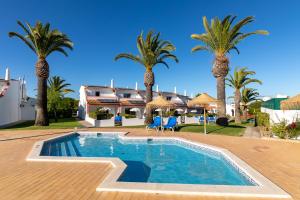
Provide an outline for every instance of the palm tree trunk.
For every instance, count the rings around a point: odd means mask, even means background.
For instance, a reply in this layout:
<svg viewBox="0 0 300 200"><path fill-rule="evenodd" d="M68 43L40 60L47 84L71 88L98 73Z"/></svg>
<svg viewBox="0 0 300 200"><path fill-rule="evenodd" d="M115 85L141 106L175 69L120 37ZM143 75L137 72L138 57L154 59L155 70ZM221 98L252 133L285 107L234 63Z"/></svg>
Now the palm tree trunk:
<svg viewBox="0 0 300 200"><path fill-rule="evenodd" d="M240 91L241 90L237 89L235 91L235 123L241 123L241 114L240 116L241 111L240 107L241 97Z"/></svg>
<svg viewBox="0 0 300 200"><path fill-rule="evenodd" d="M224 55L220 55L222 56L216 56L214 61L214 65L212 69L212 72L214 76L217 80L217 97L220 102L219 108L218 111L218 116L221 117L226 117L226 101L225 82L225 78L227 75L229 70L228 65L229 65L229 61L227 57Z"/></svg>
<svg viewBox="0 0 300 200"><path fill-rule="evenodd" d="M245 121L247 121L247 114L248 116L247 107L245 105L243 108L243 116Z"/></svg>
<svg viewBox="0 0 300 200"><path fill-rule="evenodd" d="M47 126L49 125L47 109L47 79L41 78L43 77L38 77L38 88L36 106L36 114L35 125L38 126Z"/></svg>
<svg viewBox="0 0 300 200"><path fill-rule="evenodd" d="M46 60L42 58L39 58L38 62L36 64L36 73L38 81L38 87L36 105L36 113L35 126L48 126L49 122L47 110L47 79L49 75L49 68L48 64Z"/></svg>
<svg viewBox="0 0 300 200"><path fill-rule="evenodd" d="M56 110L54 110L54 114L55 122L58 122L57 114Z"/></svg>
<svg viewBox="0 0 300 200"><path fill-rule="evenodd" d="M151 124L152 122L152 118L153 118L152 114L152 110L150 108L146 108L146 113L145 124ZM152 86L148 85L146 88L146 103L150 103L148 102L152 101Z"/></svg>
<svg viewBox="0 0 300 200"><path fill-rule="evenodd" d="M221 117L226 117L226 100L225 83L225 77L223 76L221 76L217 78L217 99L220 101L218 111L218 116Z"/></svg>
<svg viewBox="0 0 300 200"><path fill-rule="evenodd" d="M153 95L152 88L154 84L154 73L146 67L146 71L144 75L144 84L146 88L146 103L148 103L153 100L152 99ZM153 118L152 114L152 110L148 108L146 108L146 112L145 123L146 125L151 124L153 120L152 118Z"/></svg>

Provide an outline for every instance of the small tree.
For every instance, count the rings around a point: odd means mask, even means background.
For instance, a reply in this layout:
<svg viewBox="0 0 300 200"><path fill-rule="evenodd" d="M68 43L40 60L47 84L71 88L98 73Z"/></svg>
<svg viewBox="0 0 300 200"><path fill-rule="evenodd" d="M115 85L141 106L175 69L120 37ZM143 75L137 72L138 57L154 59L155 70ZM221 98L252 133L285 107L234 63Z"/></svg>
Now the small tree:
<svg viewBox="0 0 300 200"><path fill-rule="evenodd" d="M52 76L48 81L48 86L47 90L48 96L47 94L48 104L48 111L53 112L55 121L56 123L58 120L58 118L57 113L60 107L62 106L64 95L69 93L74 92L73 90L66 88L71 85L69 83L65 83L65 80L58 76Z"/></svg>
<svg viewBox="0 0 300 200"><path fill-rule="evenodd" d="M234 102L235 100L235 122L237 123L241 123L240 113L241 111L240 107L241 99L241 94L240 89L251 83L257 83L262 84L262 82L260 80L251 78L248 76L255 75L255 72L253 71L248 71L246 67L242 67L244 68L237 68L233 71L235 72L227 78L226 77L227 85L235 89Z"/></svg>

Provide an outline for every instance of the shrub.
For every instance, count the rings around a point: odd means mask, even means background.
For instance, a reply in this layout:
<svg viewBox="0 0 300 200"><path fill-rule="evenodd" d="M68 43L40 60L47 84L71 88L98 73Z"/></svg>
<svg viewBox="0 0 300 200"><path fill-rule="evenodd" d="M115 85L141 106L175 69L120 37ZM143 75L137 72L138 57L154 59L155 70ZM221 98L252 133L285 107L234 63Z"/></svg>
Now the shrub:
<svg viewBox="0 0 300 200"><path fill-rule="evenodd" d="M286 127L286 123L287 122L283 121L282 122L274 124L271 128L273 133L278 137L282 139L286 138L287 129Z"/></svg>
<svg viewBox="0 0 300 200"><path fill-rule="evenodd" d="M260 112L256 114L256 119L258 127L259 126L270 127L270 118L268 113L264 113Z"/></svg>
<svg viewBox="0 0 300 200"><path fill-rule="evenodd" d="M136 118L136 116L131 114L121 114L121 116L126 118L127 119L132 118Z"/></svg>
<svg viewBox="0 0 300 200"><path fill-rule="evenodd" d="M297 124L294 122L290 124L287 126L288 139L289 138L293 138L297 136L298 136L297 128Z"/></svg>
<svg viewBox="0 0 300 200"><path fill-rule="evenodd" d="M186 113L186 116L189 117L193 117L198 116L194 113Z"/></svg>
<svg viewBox="0 0 300 200"><path fill-rule="evenodd" d="M97 120L111 119L113 116L113 114L111 114L104 110L102 110L101 106L99 109L98 107L96 111L89 112L89 117L90 117Z"/></svg>
<svg viewBox="0 0 300 200"><path fill-rule="evenodd" d="M228 118L224 117L220 117L216 120L216 124L220 125L221 126L228 126L229 122L228 124Z"/></svg>
<svg viewBox="0 0 300 200"><path fill-rule="evenodd" d="M290 139L296 137L298 135L297 130L297 124L295 123L294 122L288 125L287 126L287 122L284 120L283 122L277 123L272 126L272 132L277 136L282 139L287 138L285 139Z"/></svg>
<svg viewBox="0 0 300 200"><path fill-rule="evenodd" d="M97 115L96 111L91 111L93 112L89 112L89 117L94 118L92 119L97 119Z"/></svg>
<svg viewBox="0 0 300 200"><path fill-rule="evenodd" d="M207 116L210 117L214 117L218 114L214 113L207 113Z"/></svg>
<svg viewBox="0 0 300 200"><path fill-rule="evenodd" d="M249 111L247 112L252 115L253 114L259 113L261 109L261 107L262 101L256 101L252 103L248 106Z"/></svg>

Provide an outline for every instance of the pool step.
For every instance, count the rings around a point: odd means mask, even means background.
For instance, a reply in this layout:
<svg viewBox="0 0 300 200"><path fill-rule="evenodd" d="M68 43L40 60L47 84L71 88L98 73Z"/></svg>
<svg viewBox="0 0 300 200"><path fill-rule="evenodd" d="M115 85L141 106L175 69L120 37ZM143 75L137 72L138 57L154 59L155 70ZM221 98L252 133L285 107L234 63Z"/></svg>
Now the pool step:
<svg viewBox="0 0 300 200"><path fill-rule="evenodd" d="M69 140L71 141L66 141L54 142L46 144L45 145L43 152L44 155L55 156L69 156L80 157L81 155L75 144L73 140Z"/></svg>

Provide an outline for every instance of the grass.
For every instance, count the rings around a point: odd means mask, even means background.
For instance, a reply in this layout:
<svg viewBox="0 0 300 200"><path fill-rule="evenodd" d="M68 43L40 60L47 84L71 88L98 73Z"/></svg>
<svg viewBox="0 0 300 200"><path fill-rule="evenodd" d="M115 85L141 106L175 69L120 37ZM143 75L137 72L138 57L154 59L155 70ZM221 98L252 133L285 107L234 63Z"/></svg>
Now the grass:
<svg viewBox="0 0 300 200"><path fill-rule="evenodd" d="M251 123L239 124L230 123L229 126L225 127L220 126L215 124L207 124L207 133L210 134L217 134L233 136L242 136L247 126L253 125ZM204 129L203 125L195 124L181 124L183 125L179 125L177 130L175 131L182 132L189 132L200 133L204 133ZM116 128L145 128L145 125L141 125L139 126L135 126L121 127L123 126L115 127Z"/></svg>
<svg viewBox="0 0 300 200"><path fill-rule="evenodd" d="M66 118L62 119L58 119L58 122L54 122L54 120L50 120L50 122L49 126L34 126L34 121L26 121L26 122L15 125L1 129L0 130L31 130L50 129L68 129L76 127L82 127L82 125L74 118Z"/></svg>
<svg viewBox="0 0 300 200"><path fill-rule="evenodd" d="M75 127L82 127L82 125L74 118L67 118L63 119L59 119L57 123L52 120L50 120L50 125L45 127L41 126L34 126L34 121L29 121L9 127L1 129L0 130L33 130L54 129L72 129ZM244 132L245 128L250 125L248 124L236 124L232 123L228 125L230 126L224 127L215 124L211 124L207 125L207 133L210 134L219 134L233 136L241 136ZM187 132L202 133L204 132L203 125L195 124L184 124L178 126L178 130L176 131L183 132ZM145 125L141 125L137 126L125 126L127 127L117 126L113 128L145 128Z"/></svg>
<svg viewBox="0 0 300 200"><path fill-rule="evenodd" d="M217 134L233 136L242 136L245 130L245 128L250 124L238 124L230 123L227 127L223 127L215 124L211 124L207 125L207 133L210 134ZM203 133L204 131L204 127L203 125L195 124L189 124L185 125L179 125L178 131L182 132L186 132Z"/></svg>

